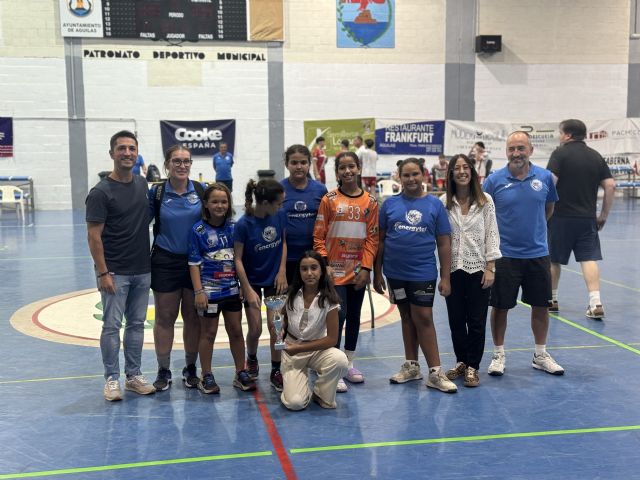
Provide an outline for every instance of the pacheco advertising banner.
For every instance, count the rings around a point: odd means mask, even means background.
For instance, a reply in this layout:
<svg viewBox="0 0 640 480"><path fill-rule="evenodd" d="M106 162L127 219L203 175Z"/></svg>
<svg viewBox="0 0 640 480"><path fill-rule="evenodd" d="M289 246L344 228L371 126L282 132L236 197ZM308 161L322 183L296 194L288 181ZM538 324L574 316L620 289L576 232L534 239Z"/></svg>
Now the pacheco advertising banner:
<svg viewBox="0 0 640 480"><path fill-rule="evenodd" d="M374 139L375 133L375 120L372 118L357 119L323 120L304 121L304 142L311 150L317 138L321 136L325 138L326 152L327 156L332 157L340 152L340 146L343 139L349 140L351 146L350 150L355 150L352 146L353 138L358 135L365 139Z"/></svg>
<svg viewBox="0 0 640 480"><path fill-rule="evenodd" d="M190 149L193 156L211 156L218 152L218 146L220 142L225 142L228 146L228 151L233 154L235 142L235 131L236 123L235 119L220 120L185 121L165 120L161 120L160 124L163 152L175 144L180 144Z"/></svg>
<svg viewBox="0 0 640 480"><path fill-rule="evenodd" d="M13 132L12 117L0 117L0 157L13 157Z"/></svg>
<svg viewBox="0 0 640 480"><path fill-rule="evenodd" d="M445 124L444 120L438 121L387 121L378 119L376 123L375 138L375 148L378 154L395 155L436 156L444 152L444 140Z"/></svg>

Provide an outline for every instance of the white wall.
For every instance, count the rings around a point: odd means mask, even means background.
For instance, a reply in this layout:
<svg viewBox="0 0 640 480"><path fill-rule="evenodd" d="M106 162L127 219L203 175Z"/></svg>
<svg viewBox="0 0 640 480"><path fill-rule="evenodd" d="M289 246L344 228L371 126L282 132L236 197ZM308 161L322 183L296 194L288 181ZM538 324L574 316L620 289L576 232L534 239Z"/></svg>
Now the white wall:
<svg viewBox="0 0 640 480"><path fill-rule="evenodd" d="M159 120L237 119L234 203L242 203L244 186L257 169L269 167L268 63L217 61L217 52L268 52L264 45L203 43L172 47L148 41L110 42L83 38L82 49L134 49L141 52L141 59L83 58L83 84L86 107L88 187L97 181L97 172L112 168L107 152L109 136L121 128L135 129L140 137L140 150L148 163L162 163ZM556 121L569 116L587 119L626 117L629 19L629 0L578 0L574 2L503 0L478 0L478 33L503 35L503 52L489 57L477 57L475 77L476 121ZM285 0L284 87L285 145L302 142L304 120L369 117L426 120L444 117L445 22L446 0L396 0L396 45L394 49L337 49L335 2ZM63 41L59 32L57 0L0 0L0 116L14 116L15 158L0 160L0 174L33 175L38 208L70 208L70 189L66 73ZM149 57L157 50L195 50L206 53L206 60L162 60ZM194 179L200 171L207 180L214 177L209 158L197 158L191 171ZM380 170L393 168L395 157L383 158Z"/></svg>

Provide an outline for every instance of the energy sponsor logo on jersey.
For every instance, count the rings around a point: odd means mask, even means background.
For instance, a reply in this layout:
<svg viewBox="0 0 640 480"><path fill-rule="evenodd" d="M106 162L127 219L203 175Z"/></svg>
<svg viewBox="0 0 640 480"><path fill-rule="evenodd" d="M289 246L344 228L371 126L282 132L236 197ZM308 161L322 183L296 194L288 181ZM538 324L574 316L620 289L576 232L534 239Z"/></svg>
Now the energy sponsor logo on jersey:
<svg viewBox="0 0 640 480"><path fill-rule="evenodd" d="M265 241L270 242L271 242L276 238L277 234L275 227L271 226L267 226L263 231L262 236Z"/></svg>
<svg viewBox="0 0 640 480"><path fill-rule="evenodd" d="M396 222L394 225L394 230L399 232L403 231L419 233L424 233L428 231L428 227L418 225L422 220L422 213L417 210L410 210L404 215L407 223L401 222Z"/></svg>
<svg viewBox="0 0 640 480"><path fill-rule="evenodd" d="M301 201L296 201L294 205L294 209L299 212L305 211L307 210L307 206L306 202L299 200Z"/></svg>

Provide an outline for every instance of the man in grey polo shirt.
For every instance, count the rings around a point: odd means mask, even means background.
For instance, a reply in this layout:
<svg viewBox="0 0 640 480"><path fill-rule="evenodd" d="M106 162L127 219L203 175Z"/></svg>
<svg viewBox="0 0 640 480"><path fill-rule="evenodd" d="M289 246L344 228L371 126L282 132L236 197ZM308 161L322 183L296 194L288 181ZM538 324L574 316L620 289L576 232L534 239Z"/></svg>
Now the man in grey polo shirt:
<svg viewBox="0 0 640 480"><path fill-rule="evenodd" d="M86 199L86 217L89 247L95 266L95 270L103 308L103 323L100 341L106 383L103 390L104 398L109 401L122 400L122 394L119 381L120 371L119 364L120 332L124 315L126 319L123 342L124 348L126 381L125 389L144 395L154 393L155 389L141 373L141 357L144 338L144 324L146 317L150 286L150 280L148 187L145 178L132 173L138 154L138 144L136 136L128 131L120 131L111 137L109 153L114 163L113 171L92 188Z"/></svg>

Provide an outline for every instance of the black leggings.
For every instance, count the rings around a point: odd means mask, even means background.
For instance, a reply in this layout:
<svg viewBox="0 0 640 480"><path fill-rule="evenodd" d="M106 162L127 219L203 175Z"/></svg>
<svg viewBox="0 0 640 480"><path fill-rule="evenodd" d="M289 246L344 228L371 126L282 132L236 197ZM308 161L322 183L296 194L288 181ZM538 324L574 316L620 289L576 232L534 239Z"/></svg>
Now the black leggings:
<svg viewBox="0 0 640 480"><path fill-rule="evenodd" d="M451 274L451 293L446 299L447 308L452 340L457 362L463 362L468 366L478 369L483 354L485 343L485 334L490 288L483 289L481 282L483 275L482 271L470 274L461 270L457 270Z"/></svg>
<svg viewBox="0 0 640 480"><path fill-rule="evenodd" d="M335 286L337 292L340 296L341 300L339 315L339 334L336 346L339 350L342 336L342 331L346 320L345 343L345 350L355 351L357 343L360 326L360 321L361 309L365 294L366 288L356 290L353 284Z"/></svg>

